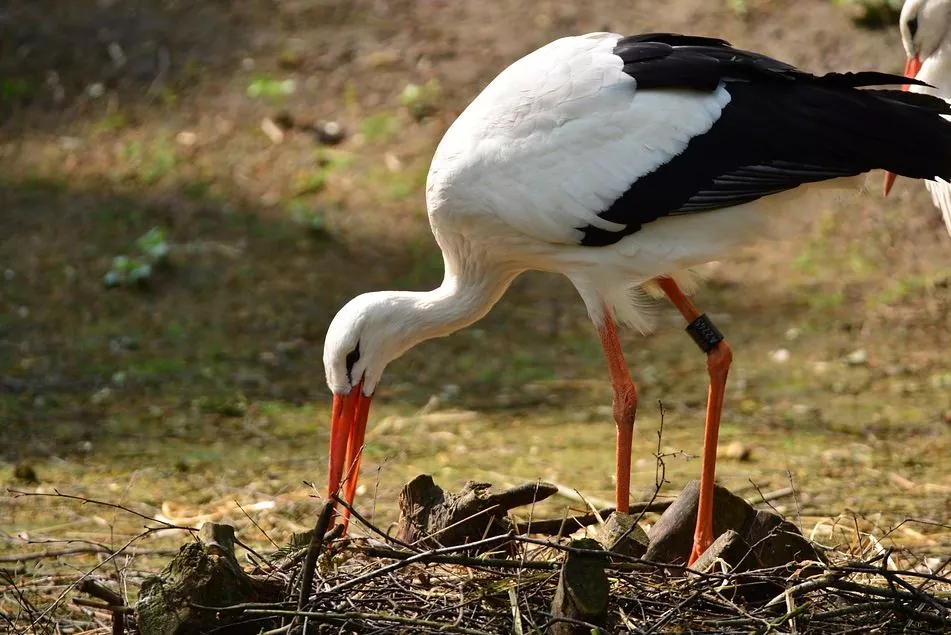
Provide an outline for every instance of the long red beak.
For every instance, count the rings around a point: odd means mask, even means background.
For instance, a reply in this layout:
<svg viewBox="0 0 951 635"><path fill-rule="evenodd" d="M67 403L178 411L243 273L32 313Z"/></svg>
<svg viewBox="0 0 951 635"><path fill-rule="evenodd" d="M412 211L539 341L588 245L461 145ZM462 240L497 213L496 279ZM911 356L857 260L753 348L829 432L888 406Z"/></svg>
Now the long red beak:
<svg viewBox="0 0 951 635"><path fill-rule="evenodd" d="M361 380L347 395L334 395L332 408L328 486L328 497L336 494L340 495L341 485L343 488L342 499L351 507L355 496L369 410L372 398L363 394L363 384ZM347 527L349 520L349 510L344 509L342 513L342 524Z"/></svg>
<svg viewBox="0 0 951 635"><path fill-rule="evenodd" d="M904 77L915 78L921 68L922 63L918 55L907 59L905 64L904 71ZM897 176L890 172L886 172L885 176L883 192L884 196L888 196ZM901 88L906 91L909 89L909 85L905 85Z"/></svg>

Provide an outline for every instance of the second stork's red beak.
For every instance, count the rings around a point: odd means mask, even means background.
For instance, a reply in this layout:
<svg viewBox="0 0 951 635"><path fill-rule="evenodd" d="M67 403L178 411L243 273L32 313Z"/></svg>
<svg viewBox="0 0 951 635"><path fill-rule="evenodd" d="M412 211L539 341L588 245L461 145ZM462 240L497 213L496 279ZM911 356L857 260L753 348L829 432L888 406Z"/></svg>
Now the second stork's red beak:
<svg viewBox="0 0 951 635"><path fill-rule="evenodd" d="M328 481L328 497L338 494L348 506L352 506L357 484L369 410L372 396L363 395L363 383L359 382L347 395L334 395L331 419L330 453ZM342 524L346 527L349 521L349 509L344 509L342 513Z"/></svg>
<svg viewBox="0 0 951 635"><path fill-rule="evenodd" d="M905 77L915 78L921 68L922 63L918 55L907 59L905 64L904 73ZM891 172L886 172L883 191L884 196L887 197L896 179L896 175ZM906 91L909 89L909 85L905 85L901 88Z"/></svg>

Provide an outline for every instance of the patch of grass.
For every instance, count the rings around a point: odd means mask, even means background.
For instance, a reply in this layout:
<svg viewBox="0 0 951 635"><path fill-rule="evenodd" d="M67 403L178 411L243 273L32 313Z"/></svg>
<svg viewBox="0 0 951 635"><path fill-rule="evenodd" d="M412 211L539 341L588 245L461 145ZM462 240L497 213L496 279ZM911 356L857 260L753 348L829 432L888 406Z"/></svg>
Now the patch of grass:
<svg viewBox="0 0 951 635"><path fill-rule="evenodd" d="M195 404L202 412L206 413L215 414L226 417L244 417L248 412L248 400L241 394L228 397L207 397L196 400Z"/></svg>
<svg viewBox="0 0 951 635"><path fill-rule="evenodd" d="M120 151L120 158L130 166L135 179L144 185L152 185L156 183L175 169L178 163L178 157L173 146L165 139L160 138L148 143L140 141L129 141L122 145Z"/></svg>
<svg viewBox="0 0 951 635"><path fill-rule="evenodd" d="M7 106L17 105L25 101L31 96L34 91L34 86L26 80L19 78L6 78L0 77L0 105Z"/></svg>
<svg viewBox="0 0 951 635"><path fill-rule="evenodd" d="M400 95L400 104L405 107L412 118L417 121L421 121L437 112L442 90L438 81L434 77L421 86L416 84L407 84Z"/></svg>
<svg viewBox="0 0 951 635"><path fill-rule="evenodd" d="M853 22L862 27L872 29L886 28L896 24L901 12L903 0L832 0L834 4L847 8L851 13Z"/></svg>
<svg viewBox="0 0 951 635"><path fill-rule="evenodd" d="M398 119L395 115L385 112L375 114L365 117L361 122L360 128L364 137L368 142L375 143L381 143L391 138L397 131L399 127Z"/></svg>
<svg viewBox="0 0 951 635"><path fill-rule="evenodd" d="M188 182L182 185L182 194L186 197L192 200L205 200L211 198L214 183L211 181L200 180Z"/></svg>
<svg viewBox="0 0 951 635"><path fill-rule="evenodd" d="M372 191L378 192L382 201L387 202L398 202L406 200L421 192L425 186L429 166L415 168L411 167L394 170L387 168L379 168L370 172L367 179L371 186Z"/></svg>
<svg viewBox="0 0 951 635"><path fill-rule="evenodd" d="M154 378L172 377L181 373L187 369L185 361L176 357L160 357L159 356L138 360L129 366L128 372L134 375L145 377Z"/></svg>
<svg viewBox="0 0 951 635"><path fill-rule="evenodd" d="M147 159L143 161L139 170L139 180L146 185L150 185L156 183L173 170L176 166L178 159L176 154L172 146L166 142L160 142L150 148Z"/></svg>
<svg viewBox="0 0 951 635"><path fill-rule="evenodd" d="M91 130L92 134L104 134L115 133L125 128L130 124L127 117L122 111L117 111L106 115L91 124Z"/></svg>
<svg viewBox="0 0 951 635"><path fill-rule="evenodd" d="M321 192L325 188L329 175L325 170L320 169L305 173L295 178L294 191L294 196L304 196Z"/></svg>
<svg viewBox="0 0 951 635"><path fill-rule="evenodd" d="M120 255L113 258L111 269L104 275L103 283L110 288L126 285L139 286L144 286L151 280L156 268L162 266L167 262L169 247L164 230L157 228L152 228L136 240L134 245L138 254L131 256Z"/></svg>
<svg viewBox="0 0 951 635"><path fill-rule="evenodd" d="M315 159L316 167L298 175L295 180L294 195L300 197L320 193L325 189L332 174L347 167L355 160L351 153L326 149L320 149L315 152Z"/></svg>
<svg viewBox="0 0 951 635"><path fill-rule="evenodd" d="M287 207L287 212L295 222L305 227L310 234L316 237L329 237L330 233L327 220L326 207L319 205L312 205L300 200L292 200Z"/></svg>
<svg viewBox="0 0 951 635"><path fill-rule="evenodd" d="M296 82L291 79L279 79L269 76L259 76L252 79L247 87L246 92L249 97L256 99L264 99L275 102L280 102L287 96L293 94L296 90Z"/></svg>
<svg viewBox="0 0 951 635"><path fill-rule="evenodd" d="M937 287L936 282L944 279L940 273L936 275L909 275L887 281L883 290L869 297L866 301L867 306L872 307L883 304L891 304L906 301L910 298L923 295L928 291Z"/></svg>

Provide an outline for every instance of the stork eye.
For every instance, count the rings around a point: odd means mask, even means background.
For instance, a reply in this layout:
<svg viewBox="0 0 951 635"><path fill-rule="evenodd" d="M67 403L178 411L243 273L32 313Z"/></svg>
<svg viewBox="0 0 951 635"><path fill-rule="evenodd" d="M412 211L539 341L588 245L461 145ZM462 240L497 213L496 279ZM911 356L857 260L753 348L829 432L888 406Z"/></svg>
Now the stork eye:
<svg viewBox="0 0 951 635"><path fill-rule="evenodd" d="M360 358L360 352L359 341L355 348L351 352L346 355L345 360L347 377L350 384L353 384L352 372L354 366Z"/></svg>
<svg viewBox="0 0 951 635"><path fill-rule="evenodd" d="M907 27L911 38L914 39L915 36L918 29L918 19L917 15L908 20Z"/></svg>

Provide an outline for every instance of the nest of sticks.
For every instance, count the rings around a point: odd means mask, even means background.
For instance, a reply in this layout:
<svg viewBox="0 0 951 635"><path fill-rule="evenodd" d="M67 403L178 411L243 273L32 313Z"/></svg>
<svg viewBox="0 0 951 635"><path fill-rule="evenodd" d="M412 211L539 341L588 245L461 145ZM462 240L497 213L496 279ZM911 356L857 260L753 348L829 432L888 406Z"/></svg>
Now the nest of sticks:
<svg viewBox="0 0 951 635"><path fill-rule="evenodd" d="M428 482L404 487L401 525L392 536L354 511L348 537L335 524L332 500L325 503L314 528L269 555L247 553L250 566L237 561L233 527L209 523L173 558L161 575L142 583L135 606L126 606L104 578L85 574L77 589L95 599L73 598L79 612L68 623L18 622L8 610L5 616L12 632L189 633L455 633L466 634L715 632L720 633L951 633L951 580L948 560L930 568L919 562L914 565L879 545L873 557L856 558L854 553L818 548L776 565L766 537L754 541L737 526L733 542L717 540L715 557L689 568L667 552L663 561L651 560L651 546L664 536L647 536L636 527L646 512L667 509L650 530L656 535L682 499L681 512L691 509L687 489L675 502L641 504L621 535L605 538L607 510L597 510L580 517L530 523L512 521L505 506L526 504L547 493L542 483L493 494L485 484L470 484L459 493L419 498L420 493L434 494ZM449 513L473 502L484 511L462 518ZM441 529L425 534L436 523Z"/></svg>

